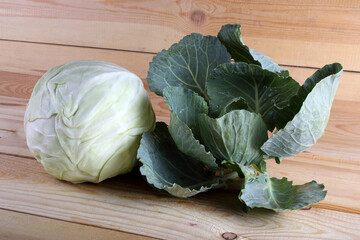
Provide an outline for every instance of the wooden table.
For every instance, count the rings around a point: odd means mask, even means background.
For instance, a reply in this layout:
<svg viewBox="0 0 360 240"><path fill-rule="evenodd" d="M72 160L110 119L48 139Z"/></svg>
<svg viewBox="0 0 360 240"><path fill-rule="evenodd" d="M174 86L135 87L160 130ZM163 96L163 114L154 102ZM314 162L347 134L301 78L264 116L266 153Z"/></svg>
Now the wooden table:
<svg viewBox="0 0 360 240"><path fill-rule="evenodd" d="M223 239L222 235L227 232L235 233L239 239L360 239L360 23L360 2L356 0L340 1L321 0L289 1L198 1L192 0L176 1L117 1L113 0L95 1L47 0L41 1L1 0L0 8L0 239ZM318 68L328 63L339 62L343 64L344 71L334 103L330 120L324 135L315 146L295 157L285 159L281 165L269 164L270 174L280 177L285 176L300 184L314 179L325 184L328 194L325 200L306 210L278 213L262 210L254 210L247 213L242 212L237 196L238 189L232 187L227 191L212 191L187 199L179 199L159 194L149 186L135 173L110 179L99 184L72 184L56 180L47 174L27 149L23 128L24 110L33 88L39 77L52 67L76 59L93 59L109 61L125 67L145 80L149 63L156 52L169 46L191 32L216 35L221 25L227 23L240 23L243 27L244 40L249 46L266 54L287 69L301 83ZM169 111L161 98L149 93L159 121L169 121Z"/></svg>

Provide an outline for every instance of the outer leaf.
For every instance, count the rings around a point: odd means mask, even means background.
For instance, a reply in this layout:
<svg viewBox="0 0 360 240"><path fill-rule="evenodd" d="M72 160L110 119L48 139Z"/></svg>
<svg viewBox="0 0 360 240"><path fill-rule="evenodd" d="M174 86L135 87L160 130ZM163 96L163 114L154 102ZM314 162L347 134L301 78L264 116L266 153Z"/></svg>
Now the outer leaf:
<svg viewBox="0 0 360 240"><path fill-rule="evenodd" d="M207 114L208 112L208 106L203 98L191 90L178 87L167 87L164 91L164 100L168 105L171 112L171 119L170 124L168 127L170 133L179 150L185 154L202 162L210 168L217 168L216 160L211 153L206 151L205 147L196 139L200 139L200 133L198 119L198 115L202 113Z"/></svg>
<svg viewBox="0 0 360 240"><path fill-rule="evenodd" d="M241 25L237 24L228 24L223 26L218 34L219 39L225 46L233 59L237 62L244 62L249 64L253 64L260 65L264 69L274 72L279 72L283 71L281 67L270 59L270 58L259 52L248 48L244 43L242 39L241 32Z"/></svg>
<svg viewBox="0 0 360 240"><path fill-rule="evenodd" d="M145 176L148 182L158 188L166 191L172 195L178 197L189 197L201 192L204 192L220 183L215 176L215 172L206 169L201 161L195 159L185 155L178 150L169 133L165 123L158 122L154 131L149 133L144 133L141 142L138 152L138 157L143 165L140 168L141 174Z"/></svg>
<svg viewBox="0 0 360 240"><path fill-rule="evenodd" d="M287 123L293 119L295 115L299 112L308 94L310 93L317 83L331 75L339 74L340 77L342 69L341 64L335 63L331 64L325 66L317 71L310 77L306 80L304 84L300 87L296 95L291 98L289 106L285 107L277 107L280 109L279 114L279 118L277 122L277 129L283 129Z"/></svg>
<svg viewBox="0 0 360 240"><path fill-rule="evenodd" d="M260 150L260 146L267 140L267 130L265 125L260 116L260 115L243 110L234 110L220 118L216 119L212 119L205 114L201 114L199 118L200 122L200 131L205 145L213 154L216 158L230 162L235 162L241 165L259 164L261 161L264 153Z"/></svg>
<svg viewBox="0 0 360 240"><path fill-rule="evenodd" d="M164 100L167 104L171 112L176 114L182 122L189 126L189 127L193 132L196 138L199 139L200 135L199 125L198 120L198 115L202 113L208 114L208 108L207 104L203 98L196 93L189 89L185 89L180 87L167 87L164 91Z"/></svg>
<svg viewBox="0 0 360 240"><path fill-rule="evenodd" d="M296 155L307 148L315 144L316 142L323 134L329 118L331 106L337 89L340 77L342 73L342 68L340 64L335 64L331 65L328 65L317 72L305 82L291 106L295 109L297 105L300 105L301 99L305 99L298 113L294 116L292 120L286 124L285 128L281 129L270 138L261 148L268 156L282 158Z"/></svg>
<svg viewBox="0 0 360 240"><path fill-rule="evenodd" d="M206 82L210 72L217 66L222 63L230 62L230 56L226 49L216 37L202 35L193 33L193 34L184 37L180 42L173 45L167 50L163 50L155 56L150 64L147 80L151 91L152 91L159 95L163 96L163 89L168 86L177 86L190 89L207 99L206 88Z"/></svg>
<svg viewBox="0 0 360 240"><path fill-rule="evenodd" d="M223 25L220 31L217 36L218 38L226 48L231 55L232 58L237 62L243 62L251 64L255 64L260 65L260 63L254 59L250 52L250 50L244 43L242 39L241 30L241 25L237 24L226 24L228 25Z"/></svg>
<svg viewBox="0 0 360 240"><path fill-rule="evenodd" d="M278 114L278 107L283 107L287 106L290 98L295 95L298 90L299 85L296 81L289 77L285 78L275 73L265 70L258 66L254 65L250 65L243 63L223 64L214 69L208 81L207 91L210 97L210 110L215 115L220 113L222 109L235 100L241 98L245 100L248 105L248 110L256 113L260 113L269 130L274 128Z"/></svg>
<svg viewBox="0 0 360 240"><path fill-rule="evenodd" d="M281 75L282 75L286 76L288 72L287 70L283 70L278 64L272 61L269 57L258 51L251 49L250 48L250 52L254 59L259 62L262 68L268 70L272 72L278 73Z"/></svg>
<svg viewBox="0 0 360 240"><path fill-rule="evenodd" d="M288 181L287 178L278 179L276 178L269 178L267 174L261 174L257 176L254 175L247 177L245 182L245 186L240 193L239 198L242 201L250 208L259 207L271 209L276 211L288 209L292 210L299 209L318 202L324 199L327 192L323 191L324 185L316 183L315 181L310 182L303 185L292 185L292 181Z"/></svg>
<svg viewBox="0 0 360 240"><path fill-rule="evenodd" d="M207 187L201 186L201 188L199 190L187 188L182 187L176 183L175 183L171 186L165 185L164 188L164 190L173 196L183 198L191 197L201 192L205 192L214 186L215 186L214 183L211 187Z"/></svg>
<svg viewBox="0 0 360 240"><path fill-rule="evenodd" d="M233 110L249 109L248 108L248 106L246 102L243 98L239 97L240 98L235 99L222 109L219 116L220 117Z"/></svg>
<svg viewBox="0 0 360 240"><path fill-rule="evenodd" d="M197 140L195 138L190 128L183 122L179 118L176 113L172 112L171 115L170 126L169 124L168 129L178 149L183 153L193 158L198 160L210 168L214 169L218 167L216 160L211 153L206 151L204 146Z"/></svg>

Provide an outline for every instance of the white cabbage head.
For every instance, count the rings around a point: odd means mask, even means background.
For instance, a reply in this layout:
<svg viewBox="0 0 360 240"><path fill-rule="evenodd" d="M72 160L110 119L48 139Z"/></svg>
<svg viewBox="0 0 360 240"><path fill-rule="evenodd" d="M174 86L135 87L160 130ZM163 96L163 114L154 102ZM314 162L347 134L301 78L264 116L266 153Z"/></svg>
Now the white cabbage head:
<svg viewBox="0 0 360 240"><path fill-rule="evenodd" d="M130 171L137 162L136 156L142 134L147 131L152 130L155 124L155 116L148 96L140 79L134 74L121 67L107 62L106 61L73 61L54 68L43 75L34 88L32 95L27 107L24 120L27 145L37 160L41 162L47 172L57 178L75 183L84 182L99 182L108 178Z"/></svg>

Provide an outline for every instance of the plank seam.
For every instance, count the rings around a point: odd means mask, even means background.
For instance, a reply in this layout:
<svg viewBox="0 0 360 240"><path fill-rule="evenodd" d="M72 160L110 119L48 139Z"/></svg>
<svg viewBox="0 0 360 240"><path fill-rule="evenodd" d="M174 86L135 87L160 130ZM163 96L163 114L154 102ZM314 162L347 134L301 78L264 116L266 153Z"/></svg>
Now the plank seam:
<svg viewBox="0 0 360 240"><path fill-rule="evenodd" d="M12 156L15 157L28 159L33 160L37 160L33 157L31 157L22 155L14 154L10 153L0 152L0 155L8 156Z"/></svg>
<svg viewBox="0 0 360 240"><path fill-rule="evenodd" d="M12 209L8 209L6 208L0 207L1 210L23 214L49 219L75 224L91 227L113 231L130 234L143 237L151 238L157 240L163 240L163 239L136 233L128 232L110 228L106 227L99 226L91 224L82 223L78 222L73 222L68 220L60 219L52 217L40 215L33 213L24 212Z"/></svg>
<svg viewBox="0 0 360 240"><path fill-rule="evenodd" d="M4 39L0 38L0 41L15 42L20 43L39 44L58 46L79 48L96 49L100 50L117 51L127 52L136 53L146 54L153 55L158 54L155 52L140 51L134 50L121 49L115 48L98 47L79 45L68 44L54 43L42 42L30 41L22 40Z"/></svg>
<svg viewBox="0 0 360 240"><path fill-rule="evenodd" d="M152 52L142 51L132 50L113 48L100 47L86 46L68 44L52 43L44 42L28 41L24 40L4 39L0 38L0 41L15 42L19 43L40 44L56 46L71 47L78 48L82 48L98 50L115 51L125 52L134 53L145 54L154 55L158 53L156 52ZM312 69L316 70L320 68L317 67L305 66L300 65L282 64L278 64L283 67L290 67L301 68ZM344 69L343 72L356 73L360 73L360 69L359 71L353 70L348 70Z"/></svg>
<svg viewBox="0 0 360 240"><path fill-rule="evenodd" d="M286 67L300 68L309 69L317 70L321 68L316 67L306 66L293 65L289 64L279 64L279 66L287 68ZM345 70L344 68L343 72L352 73L360 73L360 71L352 70Z"/></svg>

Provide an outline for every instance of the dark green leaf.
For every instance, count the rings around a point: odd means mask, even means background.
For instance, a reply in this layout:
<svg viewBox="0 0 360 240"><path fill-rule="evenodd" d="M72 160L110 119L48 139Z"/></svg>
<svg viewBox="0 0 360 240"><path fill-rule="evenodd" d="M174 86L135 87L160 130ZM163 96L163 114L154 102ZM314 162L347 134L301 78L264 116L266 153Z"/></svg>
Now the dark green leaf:
<svg viewBox="0 0 360 240"><path fill-rule="evenodd" d="M147 80L151 91L152 91L159 95L163 96L163 89L168 86L176 86L190 89L207 99L206 88L206 81L211 71L217 66L222 63L230 62L230 56L226 49L216 37L202 35L194 33L183 38L180 42L173 45L167 50L163 50L155 56L150 64Z"/></svg>
<svg viewBox="0 0 360 240"><path fill-rule="evenodd" d="M299 209L316 203L324 199L326 195L326 191L323 191L324 185L316 183L315 181L310 182L303 185L292 185L292 181L288 181L287 178L277 179L279 178L269 178L266 173L258 175L253 174L246 177L245 186L242 190L239 197L248 207L252 208L256 207L266 208L278 211L289 209L292 210Z"/></svg>
<svg viewBox="0 0 360 240"><path fill-rule="evenodd" d="M208 114L208 108L207 104L203 98L196 93L189 89L178 87L167 87L164 91L164 100L167 104L171 112L176 114L181 121L187 125L188 125L194 134L195 138L200 140L200 133L198 119L198 115L202 113Z"/></svg>
<svg viewBox="0 0 360 240"><path fill-rule="evenodd" d="M307 148L313 146L316 142L323 134L329 118L332 104L338 85L340 77L342 73L342 68L340 64L331 64L333 65L328 65L318 71L306 81L299 91L298 95L291 100L291 105L287 110L282 112L281 119L285 119L285 114L290 114L292 120L288 122L284 128L273 134L273 135L261 148L268 156L282 158L296 155ZM300 109L295 116L291 115L293 110L296 112L296 109Z"/></svg>
<svg viewBox="0 0 360 240"><path fill-rule="evenodd" d="M207 86L207 90L210 97L210 109L213 115L217 115L230 103L240 98L244 99L248 106L248 110L256 113L260 113L269 130L273 130L278 114L278 107L283 107L287 106L290 98L295 95L300 85L296 81L289 77L285 78L277 74L263 69L256 65L250 65L243 63L229 63L227 64L222 64L212 71Z"/></svg>
<svg viewBox="0 0 360 240"><path fill-rule="evenodd" d="M201 192L206 191L219 184L219 180L215 176L215 172L207 169L201 161L187 156L178 150L168 131L166 124L158 122L154 131L143 134L138 152L138 157L143 165L140 168L141 173L146 177L147 181L155 187L166 191L172 195L178 197L189 197Z"/></svg>
<svg viewBox="0 0 360 240"><path fill-rule="evenodd" d="M260 65L260 63L256 61L250 53L250 49L245 45L242 39L241 30L241 25L237 24L226 24L228 25L223 25L217 37L227 49L233 59L238 62L243 62L251 64L255 64Z"/></svg>
<svg viewBox="0 0 360 240"><path fill-rule="evenodd" d="M244 62L249 64L253 64L260 65L264 69L274 72L282 72L283 70L279 66L279 65L272 61L270 58L259 52L248 48L244 43L242 39L241 32L241 25L237 24L228 24L223 26L218 34L219 39L227 49L233 59L237 62Z"/></svg>
<svg viewBox="0 0 360 240"><path fill-rule="evenodd" d="M260 147L267 139L267 130L265 125L260 116L260 115L243 110L234 110L217 119L210 118L205 114L201 114L199 118L200 122L200 130L205 145L217 159L233 162L237 162L241 165L259 164L263 157L263 153L260 149Z"/></svg>
<svg viewBox="0 0 360 240"><path fill-rule="evenodd" d="M222 109L219 116L220 117L233 110L249 109L248 108L248 106L246 102L243 98L239 97L240 98L235 99Z"/></svg>
<svg viewBox="0 0 360 240"><path fill-rule="evenodd" d="M179 118L173 111L171 115L170 125L168 127L170 133L178 149L183 153L193 158L198 160L208 167L212 169L218 168L218 165L216 164L216 160L211 153L206 151L204 146L195 138L190 128L183 122Z"/></svg>

